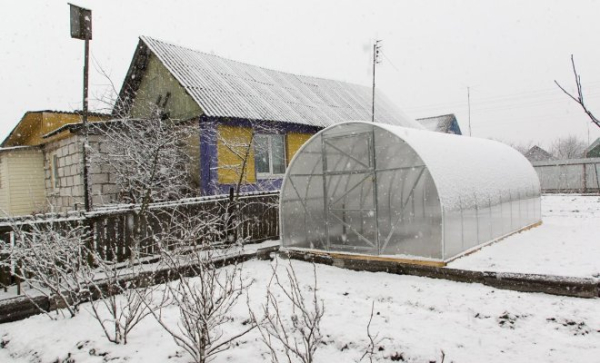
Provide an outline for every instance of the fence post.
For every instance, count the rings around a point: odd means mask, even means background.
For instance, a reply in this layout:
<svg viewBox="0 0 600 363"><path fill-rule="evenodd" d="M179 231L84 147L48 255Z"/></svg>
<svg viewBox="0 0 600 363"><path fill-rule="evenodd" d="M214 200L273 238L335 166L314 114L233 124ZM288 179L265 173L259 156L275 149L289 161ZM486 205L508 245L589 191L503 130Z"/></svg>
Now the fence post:
<svg viewBox="0 0 600 363"><path fill-rule="evenodd" d="M587 193L587 173L586 162L582 163L583 172L583 176L582 180L583 184L583 193Z"/></svg>

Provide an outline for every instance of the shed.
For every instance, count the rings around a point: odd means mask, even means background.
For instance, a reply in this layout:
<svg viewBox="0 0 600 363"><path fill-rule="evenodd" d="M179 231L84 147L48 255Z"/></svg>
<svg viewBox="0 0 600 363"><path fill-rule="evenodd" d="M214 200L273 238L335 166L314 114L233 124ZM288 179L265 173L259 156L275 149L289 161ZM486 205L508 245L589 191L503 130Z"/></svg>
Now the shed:
<svg viewBox="0 0 600 363"><path fill-rule="evenodd" d="M396 259L443 265L458 256L498 239L541 222L539 180L532 166L519 152L499 142L376 123L350 122L331 126L319 132L303 145L290 163L282 186L280 206L282 248L392 257Z"/></svg>

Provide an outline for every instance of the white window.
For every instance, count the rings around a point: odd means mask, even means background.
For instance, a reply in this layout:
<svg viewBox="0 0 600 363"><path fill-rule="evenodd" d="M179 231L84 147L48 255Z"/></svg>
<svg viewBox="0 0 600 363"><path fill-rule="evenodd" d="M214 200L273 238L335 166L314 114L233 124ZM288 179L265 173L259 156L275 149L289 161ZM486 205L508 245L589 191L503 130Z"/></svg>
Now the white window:
<svg viewBox="0 0 600 363"><path fill-rule="evenodd" d="M255 168L257 176L260 178L265 178L275 176L282 176L285 172L285 150L284 135L272 134L257 134L254 138Z"/></svg>

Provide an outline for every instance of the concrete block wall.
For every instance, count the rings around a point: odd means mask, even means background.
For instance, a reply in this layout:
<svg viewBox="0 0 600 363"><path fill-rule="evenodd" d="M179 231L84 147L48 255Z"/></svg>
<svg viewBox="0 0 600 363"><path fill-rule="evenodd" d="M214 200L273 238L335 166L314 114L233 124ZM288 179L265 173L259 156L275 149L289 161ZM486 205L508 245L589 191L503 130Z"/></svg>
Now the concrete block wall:
<svg viewBox="0 0 600 363"><path fill-rule="evenodd" d="M92 151L90 157L90 161L89 180L91 188L92 204L95 207L118 203L119 189L115 182L115 177L111 169L110 165L102 161L109 151L108 146L101 135L90 135L90 147Z"/></svg>
<svg viewBox="0 0 600 363"><path fill-rule="evenodd" d="M48 201L48 211L58 212L61 213L77 209L83 209L84 205L83 192L83 183L81 169L82 164L81 149L78 135L68 138L49 143L44 146L44 170L46 194ZM55 184L55 179L53 173L53 163L56 155L58 164L58 177Z"/></svg>
<svg viewBox="0 0 600 363"><path fill-rule="evenodd" d="M68 211L84 209L83 159L82 152L83 137L79 135L74 136L54 142L48 143L44 148L44 166L46 194L48 199L48 211L63 213ZM110 173L110 167L102 162L100 157L91 152L90 160L89 181L92 200L92 208L117 202L118 190ZM89 143L92 150L97 150L102 152L104 148L99 135L90 135ZM54 180L52 166L55 154L58 161L58 186L54 187Z"/></svg>

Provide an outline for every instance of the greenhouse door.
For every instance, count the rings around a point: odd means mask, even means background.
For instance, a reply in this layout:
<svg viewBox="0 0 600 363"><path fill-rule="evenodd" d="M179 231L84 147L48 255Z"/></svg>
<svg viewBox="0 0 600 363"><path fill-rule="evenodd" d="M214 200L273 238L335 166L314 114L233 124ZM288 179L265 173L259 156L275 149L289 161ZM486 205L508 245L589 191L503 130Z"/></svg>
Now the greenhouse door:
<svg viewBox="0 0 600 363"><path fill-rule="evenodd" d="M327 233L327 249L334 251L375 254L379 253L376 201L376 168L374 154L374 140L372 131L365 131L339 136L323 136L322 141L323 161L324 201Z"/></svg>

